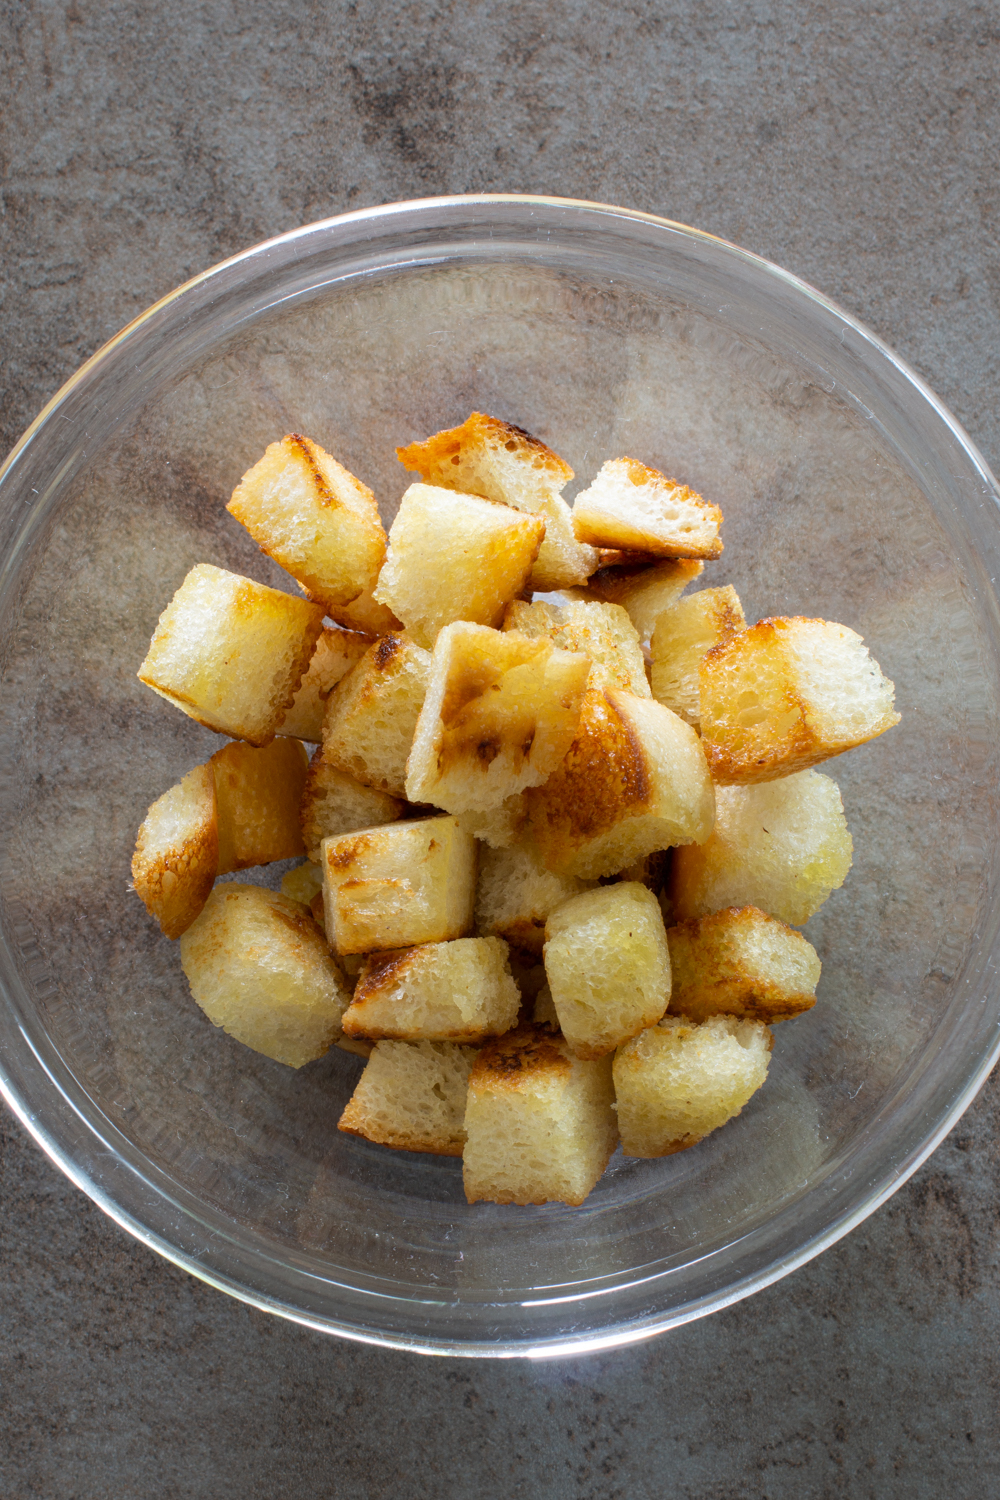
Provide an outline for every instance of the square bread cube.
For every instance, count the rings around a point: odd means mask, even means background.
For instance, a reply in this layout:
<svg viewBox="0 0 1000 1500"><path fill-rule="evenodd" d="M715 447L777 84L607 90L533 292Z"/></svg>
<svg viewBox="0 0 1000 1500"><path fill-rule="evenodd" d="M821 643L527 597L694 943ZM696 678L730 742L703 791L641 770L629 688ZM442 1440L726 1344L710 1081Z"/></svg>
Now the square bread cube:
<svg viewBox="0 0 1000 1500"><path fill-rule="evenodd" d="M754 906L787 923L804 924L819 908L834 889L841 887L852 864L852 844L838 787L830 778L811 770L755 786L716 788L716 823L710 837L701 845L674 851L669 888L677 920L688 920L732 907Z"/></svg>
<svg viewBox="0 0 1000 1500"><path fill-rule="evenodd" d="M467 1200L526 1205L558 1201L579 1207L600 1178L617 1144L610 1057L587 1062L573 1056L564 1040L545 1026L524 1025L482 1048L470 1075L465 1124L467 1138L463 1158L463 1177Z"/></svg>
<svg viewBox="0 0 1000 1500"><path fill-rule="evenodd" d="M554 908L569 898L589 888L589 882L555 874L544 867L532 849L521 844L506 848L483 848L480 852L479 875L476 900L476 925L479 933L497 935L515 947L541 955L544 942L546 918Z"/></svg>
<svg viewBox="0 0 1000 1500"><path fill-rule="evenodd" d="M393 634L374 642L351 670L333 690L328 700L323 739L323 762L352 776L355 780L401 799L405 798L406 765L430 675L431 655L405 636Z"/></svg>
<svg viewBox="0 0 1000 1500"><path fill-rule="evenodd" d="M651 683L653 697L697 728L700 718L700 665L707 651L727 641L747 626L740 601L732 586L701 590L679 601L660 615L656 622L651 641L652 664Z"/></svg>
<svg viewBox="0 0 1000 1500"><path fill-rule="evenodd" d="M462 1155L465 1138L464 1123L469 1074L477 1052L473 1047L437 1042L379 1041L374 1047L353 1095L340 1118L339 1130L396 1149L457 1157Z"/></svg>
<svg viewBox="0 0 1000 1500"><path fill-rule="evenodd" d="M572 514L576 538L600 548L617 548L661 557L707 559L718 557L723 549L719 534L723 518L718 506L708 503L688 487L632 459L622 458L605 462L590 487L575 497Z"/></svg>
<svg viewBox="0 0 1000 1500"><path fill-rule="evenodd" d="M632 692L641 697L651 696L642 650L637 634L626 612L621 606L593 601L575 602L560 606L540 601L529 603L515 600L507 609L503 624L504 631L515 631L530 638L548 638L561 650L586 654L592 664L588 680L589 687L613 686Z"/></svg>
<svg viewBox="0 0 1000 1500"><path fill-rule="evenodd" d="M714 793L703 752L694 730L656 701L608 688L585 694L577 736L561 764L542 787L528 790L529 834L545 866L559 874L590 878L614 874L654 851L708 838L714 820Z"/></svg>
<svg viewBox="0 0 1000 1500"><path fill-rule="evenodd" d="M697 1023L719 1013L775 1024L812 1008L822 966L813 947L800 932L754 907L730 908L676 925L667 930L673 981L669 1010Z"/></svg>
<svg viewBox="0 0 1000 1500"><path fill-rule="evenodd" d="M882 734L900 720L893 707L894 688L868 654L861 637L843 625L820 620L780 617L765 620L729 638L704 656L700 669L701 734L715 782L726 784L751 783L772 780L809 767Z"/></svg>
<svg viewBox="0 0 1000 1500"><path fill-rule="evenodd" d="M401 463L427 483L463 493L478 495L544 519L546 530L531 577L531 588L544 591L584 583L597 565L597 552L576 540L570 511L560 494L574 471L542 442L520 428L482 413L473 412L464 424L396 450Z"/></svg>
<svg viewBox="0 0 1000 1500"><path fill-rule="evenodd" d="M305 850L310 860L319 861L322 841L326 838L358 830L380 826L399 820L406 810L406 802L376 788L366 786L327 762L321 747L313 756L305 780L299 813Z"/></svg>
<svg viewBox="0 0 1000 1500"><path fill-rule="evenodd" d="M203 910L181 938L181 962L195 1000L211 1022L248 1047L295 1069L325 1054L341 1033L341 1018L350 1000L350 990L322 935L305 906L265 888L233 882L216 885Z"/></svg>
<svg viewBox="0 0 1000 1500"><path fill-rule="evenodd" d="M261 747L272 740L310 663L322 626L322 607L204 563L192 568L160 618L138 676L149 687L206 727Z"/></svg>
<svg viewBox="0 0 1000 1500"><path fill-rule="evenodd" d="M414 484L405 492L390 530L388 554L375 591L375 599L393 610L417 644L432 647L440 628L458 619L498 627L507 604L523 591L545 533L544 521L493 501L426 484Z"/></svg>
<svg viewBox="0 0 1000 1500"><path fill-rule="evenodd" d="M317 895L322 896L322 868L316 863L308 861L295 867L284 875L281 882L281 892L288 897L312 909L312 902Z"/></svg>
<svg viewBox="0 0 1000 1500"><path fill-rule="evenodd" d="M576 600L591 599L619 605L627 611L641 643L650 639L658 616L677 602L686 587L703 572L704 563L698 560L687 559L651 560L642 556L626 562L604 562L583 587L566 591L569 598Z"/></svg>
<svg viewBox="0 0 1000 1500"><path fill-rule="evenodd" d="M346 630L365 634L374 638L401 631L402 624L390 609L377 602L372 589L368 589L348 604L328 607L328 617Z"/></svg>
<svg viewBox="0 0 1000 1500"><path fill-rule="evenodd" d="M505 1033L517 1023L521 996L509 969L507 944L495 937L474 937L369 955L359 977L352 1002L342 1021L345 1035L376 1039L447 1041L470 1044Z"/></svg>
<svg viewBox="0 0 1000 1500"><path fill-rule="evenodd" d="M328 697L333 688L347 673L373 643L369 637L358 632L324 627L319 637L309 666L277 731L279 735L317 743L322 742L324 721Z"/></svg>
<svg viewBox="0 0 1000 1500"><path fill-rule="evenodd" d="M325 931L339 954L366 953L464 937L472 928L476 877L476 843L452 816L402 822L323 840L321 851L324 880Z"/></svg>
<svg viewBox="0 0 1000 1500"><path fill-rule="evenodd" d="M671 964L662 914L654 893L638 882L622 882L575 895L554 909L547 918L544 957L546 976L562 1032L572 1052L580 1058L597 1058L612 1052L617 1046L659 1020L666 1012L671 990Z"/></svg>
<svg viewBox="0 0 1000 1500"><path fill-rule="evenodd" d="M773 1038L764 1023L718 1015L698 1024L671 1015L624 1044L615 1055L613 1074L623 1154L630 1157L654 1158L674 1153L694 1145L739 1113L766 1078Z"/></svg>
<svg viewBox="0 0 1000 1500"><path fill-rule="evenodd" d="M299 740L277 739L260 749L238 741L231 742L211 757L218 810L219 848L219 875L302 855L305 850L298 816L309 761L304 747Z"/></svg>
<svg viewBox="0 0 1000 1500"><path fill-rule="evenodd" d="M152 803L139 829L131 867L134 889L167 938L177 939L197 917L210 893L217 874L219 845L215 784L211 766L197 766L178 783Z"/></svg>
<svg viewBox="0 0 1000 1500"><path fill-rule="evenodd" d="M375 584L385 556L386 541L374 495L317 443L299 434L291 434L269 446L260 460L243 476L226 509L245 526L262 550L295 578L324 609L349 603Z"/></svg>
<svg viewBox="0 0 1000 1500"><path fill-rule="evenodd" d="M558 650L548 639L531 640L515 632L507 633L459 621L443 628L435 644L429 682L407 766L406 793L410 802L427 803L455 812L488 812L525 788L541 784L560 762L574 738L590 665L587 657Z"/></svg>

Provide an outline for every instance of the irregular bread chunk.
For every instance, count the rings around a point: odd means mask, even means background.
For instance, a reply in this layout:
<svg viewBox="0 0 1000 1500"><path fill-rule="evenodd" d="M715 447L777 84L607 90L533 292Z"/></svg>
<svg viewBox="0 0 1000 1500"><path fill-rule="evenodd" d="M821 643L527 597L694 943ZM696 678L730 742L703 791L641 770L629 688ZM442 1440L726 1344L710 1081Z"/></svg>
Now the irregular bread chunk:
<svg viewBox="0 0 1000 1500"><path fill-rule="evenodd" d="M550 912L563 901L589 888L589 882L558 875L546 869L531 848L520 844L509 848L497 849L485 848L480 851L480 864L476 903L476 922L479 933L497 935L517 948L541 954L544 942L546 920Z"/></svg>
<svg viewBox="0 0 1000 1500"><path fill-rule="evenodd" d="M344 1034L375 1039L427 1040L472 1043L507 1032L517 1021L521 997L509 967L506 942L492 936L425 944L399 951L369 955L360 974L352 1003L343 1019Z"/></svg>
<svg viewBox="0 0 1000 1500"><path fill-rule="evenodd" d="M358 598L345 605L331 606L327 611L329 618L348 631L364 633L370 637L377 637L402 630L402 624L390 610L375 600L372 589L366 589Z"/></svg>
<svg viewBox="0 0 1000 1500"><path fill-rule="evenodd" d="M325 931L339 954L366 953L464 937L472 927L476 869L476 843L451 816L397 823L323 840L321 857L324 873Z"/></svg>
<svg viewBox="0 0 1000 1500"><path fill-rule="evenodd" d="M322 626L323 608L205 563L192 568L160 618L146 657L137 673L141 681L206 727L259 746L271 742L309 665Z"/></svg>
<svg viewBox="0 0 1000 1500"><path fill-rule="evenodd" d="M626 610L641 642L649 641L659 615L677 602L686 587L703 572L704 562L689 559L651 560L644 557L637 557L627 562L605 563L592 575L584 587L567 590L567 596L574 600L593 599L619 605Z"/></svg>
<svg viewBox="0 0 1000 1500"><path fill-rule="evenodd" d="M214 777L210 766L195 767L177 784L154 801L138 831L132 866L134 888L150 914L157 920L165 936L174 939L180 937L204 906L217 874L219 841Z"/></svg>
<svg viewBox="0 0 1000 1500"><path fill-rule="evenodd" d="M463 1176L467 1200L525 1205L559 1201L575 1206L581 1205L604 1171L617 1143L610 1058L586 1061L574 1057L563 1039L546 1027L526 1025L483 1047L471 1071L465 1121L467 1139L463 1156Z"/></svg>
<svg viewBox="0 0 1000 1500"><path fill-rule="evenodd" d="M309 907L316 896L322 894L322 869L318 864L308 861L295 867L284 875L281 882L281 892L289 898Z"/></svg>
<svg viewBox="0 0 1000 1500"><path fill-rule="evenodd" d="M299 434L292 434L270 445L261 459L243 476L226 509L245 526L262 550L290 573L325 610L350 602L375 584L385 556L386 539L373 493L316 443Z"/></svg>
<svg viewBox="0 0 1000 1500"><path fill-rule="evenodd" d="M754 907L730 908L674 926L667 931L673 980L669 1010L697 1023L715 1014L727 1014L774 1024L812 1008L822 966L814 949L801 933Z"/></svg>
<svg viewBox="0 0 1000 1500"><path fill-rule="evenodd" d="M375 642L332 692L328 700L323 739L323 762L344 772L363 784L374 787L401 799L405 797L406 764L429 678L431 654L402 635L388 635Z"/></svg>
<svg viewBox="0 0 1000 1500"><path fill-rule="evenodd" d="M700 664L707 651L729 640L731 636L747 627L739 597L731 586L724 587L701 590L678 602L659 616L651 640L652 667L651 676L652 696L693 726L698 727L700 711Z"/></svg>
<svg viewBox="0 0 1000 1500"><path fill-rule="evenodd" d="M430 484L500 502L543 519L547 529L530 579L534 590L549 590L584 583L597 564L597 554L574 537L571 514L560 493L574 473L561 458L524 430L475 411L461 427L440 432L427 439L396 450L401 463Z"/></svg>
<svg viewBox="0 0 1000 1500"><path fill-rule="evenodd" d="M671 989L671 964L662 914L654 894L637 882L622 882L573 896L552 911L547 920L544 953L546 976L562 1031L572 1052L580 1058L597 1058L614 1051L617 1046L659 1020L666 1011Z"/></svg>
<svg viewBox="0 0 1000 1500"><path fill-rule="evenodd" d="M305 780L299 811L303 841L309 858L318 862L323 839L352 831L380 826L398 820L406 810L406 802L374 787L365 786L343 771L327 762L321 747L313 756Z"/></svg>
<svg viewBox="0 0 1000 1500"><path fill-rule="evenodd" d="M373 643L369 637L354 631L324 628L321 633L307 671L300 684L291 706L285 715L277 731L280 736L290 736L315 743L322 741L324 719L328 697L333 688L347 673Z"/></svg>
<svg viewBox="0 0 1000 1500"><path fill-rule="evenodd" d="M625 610L617 605L588 601L559 606L540 601L531 603L515 601L507 609L503 623L503 631L516 631L530 638L548 638L561 650L586 654L592 663L588 681L590 687L612 686L630 691L641 697L651 696L642 652L637 634Z"/></svg>
<svg viewBox="0 0 1000 1500"><path fill-rule="evenodd" d="M703 500L695 491L628 457L605 462L591 486L576 497L572 510L576 538L602 548L619 548L661 557L715 558L723 551L719 533L723 517L718 507Z"/></svg>
<svg viewBox="0 0 1000 1500"><path fill-rule="evenodd" d="M339 1130L397 1149L460 1157L465 1139L464 1120L469 1074L477 1052L473 1047L436 1042L381 1041L376 1044L352 1096L339 1121Z"/></svg>
<svg viewBox="0 0 1000 1500"><path fill-rule="evenodd" d="M426 484L414 484L404 494L390 531L388 554L375 591L375 599L393 610L417 644L431 648L441 627L459 619L497 627L509 602L524 589L545 533L544 521L493 501Z"/></svg>
<svg viewBox="0 0 1000 1500"><path fill-rule="evenodd" d="M222 874L301 855L305 852L299 820L299 810L309 759L301 741L281 738L260 749L234 740L213 755L210 762L214 772L218 812L219 846L218 874Z"/></svg>
<svg viewBox="0 0 1000 1500"><path fill-rule="evenodd" d="M350 990L320 931L304 906L266 888L235 883L217 884L203 910L181 939L181 961L194 998L211 1022L241 1042L268 1057L296 1068L324 1054L340 1035L342 1015L350 1000Z"/></svg>
<svg viewBox="0 0 1000 1500"><path fill-rule="evenodd" d="M894 688L868 654L861 637L846 627L821 620L779 617L765 620L729 638L703 657L700 669L701 731L714 780L726 784L769 781L811 766L880 735L900 721L893 707Z"/></svg>
<svg viewBox="0 0 1000 1500"><path fill-rule="evenodd" d="M559 1022L550 988L547 983L541 986L535 998L532 1011L532 1020L536 1026L549 1026L555 1031L559 1031Z"/></svg>
<svg viewBox="0 0 1000 1500"><path fill-rule="evenodd" d="M745 787L721 787L716 790L716 823L710 838L700 846L674 851L669 891L678 921L703 916L730 906L755 906L787 923L804 924L835 889L843 884L852 862L852 845L837 784L816 771L806 771L769 783Z"/></svg>
<svg viewBox="0 0 1000 1500"><path fill-rule="evenodd" d="M487 810L465 811L458 815L461 825L474 837L491 847L498 849L512 847L521 834L527 815L527 805L523 793L518 793L504 799L500 804Z"/></svg>
<svg viewBox="0 0 1000 1500"><path fill-rule="evenodd" d="M718 1015L696 1025L680 1017L669 1016L620 1047L614 1059L614 1082L623 1153L631 1157L661 1157L690 1147L737 1115L766 1078L773 1039L764 1023Z"/></svg>

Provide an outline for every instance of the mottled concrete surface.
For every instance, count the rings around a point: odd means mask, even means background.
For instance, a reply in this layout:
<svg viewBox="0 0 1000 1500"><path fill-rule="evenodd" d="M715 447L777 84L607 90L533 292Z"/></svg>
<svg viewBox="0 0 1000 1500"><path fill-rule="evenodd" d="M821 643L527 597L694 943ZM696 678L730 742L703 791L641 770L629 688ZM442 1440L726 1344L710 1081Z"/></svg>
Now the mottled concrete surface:
<svg viewBox="0 0 1000 1500"><path fill-rule="evenodd" d="M74 367L135 313L194 272L258 239L344 208L433 193L481 190L548 192L628 204L693 223L768 255L844 302L918 366L998 466L997 372L1000 361L1000 18L994 5L815 3L576 4L228 3L97 6L8 2L0 7L4 39L1 442L4 450ZM587 1360L538 1367L420 1360L328 1340L237 1306L137 1247L47 1164L8 1115L2 1123L0 1493L68 1497L474 1496L685 1497L696 1500L804 1497L979 1497L1000 1494L997 1085L993 1082L928 1164L883 1210L822 1258L747 1303L644 1346Z"/></svg>

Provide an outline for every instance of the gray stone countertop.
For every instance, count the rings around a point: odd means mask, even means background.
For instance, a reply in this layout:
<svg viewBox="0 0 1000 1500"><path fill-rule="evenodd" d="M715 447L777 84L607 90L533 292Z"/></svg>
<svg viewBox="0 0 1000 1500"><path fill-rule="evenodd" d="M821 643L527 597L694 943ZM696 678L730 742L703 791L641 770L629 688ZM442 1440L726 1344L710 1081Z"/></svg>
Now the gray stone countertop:
<svg viewBox="0 0 1000 1500"><path fill-rule="evenodd" d="M86 7L75 0L7 0L0 8L7 57L2 116L2 447L4 452L73 368L128 320L180 281L255 241L346 208L453 191L530 191L621 203L694 224L770 257L845 304L915 365L966 426L995 468L1000 460L997 381L1000 346L1000 12L965 0L822 5L813 0L452 3L207 0ZM832 1496L962 1500L1000 1494L1000 1305L997 1129L1000 1089L994 1080L927 1164L872 1218L823 1256L750 1300L639 1347L542 1366L424 1359L327 1339L230 1301L135 1244L51 1167L8 1113L1 1120L0 1492L6 1497L297 1497L521 1496L785 1500Z"/></svg>

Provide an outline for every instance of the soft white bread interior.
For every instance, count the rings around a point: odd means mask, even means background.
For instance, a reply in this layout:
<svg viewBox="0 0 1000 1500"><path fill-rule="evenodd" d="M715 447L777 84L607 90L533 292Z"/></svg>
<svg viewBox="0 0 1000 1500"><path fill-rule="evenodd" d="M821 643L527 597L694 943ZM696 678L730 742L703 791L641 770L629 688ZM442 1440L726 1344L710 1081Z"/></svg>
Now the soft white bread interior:
<svg viewBox="0 0 1000 1500"><path fill-rule="evenodd" d="M624 458L606 461L591 485L577 496L572 509L576 538L600 548L618 548L662 557L708 559L717 557L723 551L719 533L723 517L718 507L707 502L688 487L632 459Z"/></svg>
<svg viewBox="0 0 1000 1500"><path fill-rule="evenodd" d="M366 1067L339 1121L339 1130L400 1150L461 1157L465 1139L464 1122L469 1073L476 1055L476 1048L440 1042L379 1041L371 1051Z"/></svg>
<svg viewBox="0 0 1000 1500"><path fill-rule="evenodd" d="M738 596L731 586L696 591L663 612L657 620L651 641L651 684L653 697L697 728L700 715L700 664L707 651L724 642L747 625Z"/></svg>
<svg viewBox="0 0 1000 1500"><path fill-rule="evenodd" d="M577 601L561 606L541 601L532 602L514 601L507 609L503 623L503 630L518 632L530 638L547 638L564 651L586 654L592 664L588 680L589 687L613 686L632 692L641 697L650 697L650 689L640 642L631 621L622 606L594 601Z"/></svg>
<svg viewBox="0 0 1000 1500"><path fill-rule="evenodd" d="M211 757L217 799L219 848L218 871L219 875L300 855L305 852L299 820L299 809L308 767L308 756L301 741L281 737L260 749L239 741L230 742Z"/></svg>
<svg viewBox="0 0 1000 1500"><path fill-rule="evenodd" d="M329 693L373 643L369 637L358 632L326 627L320 634L311 660L290 707L282 720L277 732L281 736L288 736L315 743L322 741L325 712Z"/></svg>
<svg viewBox="0 0 1000 1500"><path fill-rule="evenodd" d="M374 643L329 695L323 737L323 762L345 772L356 780L400 798L405 798L406 764L430 675L431 655L404 635L390 634Z"/></svg>
<svg viewBox="0 0 1000 1500"><path fill-rule="evenodd" d="M194 767L180 782L154 801L138 831L131 869L134 887L149 912L158 922L165 936L175 940L188 928L205 904L217 874L219 846L215 783L211 765Z"/></svg>
<svg viewBox="0 0 1000 1500"><path fill-rule="evenodd" d="M697 1022L716 1014L733 1015L775 1024L812 1008L822 967L815 950L803 935L780 920L754 907L731 908L675 925L667 931L673 980L669 1011Z"/></svg>
<svg viewBox="0 0 1000 1500"><path fill-rule="evenodd" d="M659 615L676 603L685 589L703 572L704 563L699 560L685 559L652 560L636 554L627 561L605 562L590 578L585 586L566 591L569 598L575 600L596 600L619 605L626 610L641 642L649 641Z"/></svg>
<svg viewBox="0 0 1000 1500"><path fill-rule="evenodd" d="M517 948L540 954L544 945L546 919L551 911L563 901L589 888L590 883L568 876L558 875L546 868L529 845L518 844L507 848L484 848L480 850L479 877L476 900L476 925L479 933L499 936Z"/></svg>
<svg viewBox="0 0 1000 1500"><path fill-rule="evenodd" d="M507 1032L517 1022L521 995L509 969L507 944L497 937L477 937L423 945L393 952L371 954L359 975L352 1003L343 1019L344 1034L375 1039L418 1039L472 1043Z"/></svg>
<svg viewBox="0 0 1000 1500"><path fill-rule="evenodd" d="M322 842L325 838L357 830L380 826L398 820L406 810L406 802L376 788L363 785L347 773L327 763L322 746L313 756L306 775L299 808L301 831L305 851L311 860L319 862Z"/></svg>

